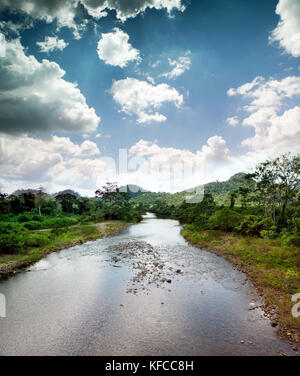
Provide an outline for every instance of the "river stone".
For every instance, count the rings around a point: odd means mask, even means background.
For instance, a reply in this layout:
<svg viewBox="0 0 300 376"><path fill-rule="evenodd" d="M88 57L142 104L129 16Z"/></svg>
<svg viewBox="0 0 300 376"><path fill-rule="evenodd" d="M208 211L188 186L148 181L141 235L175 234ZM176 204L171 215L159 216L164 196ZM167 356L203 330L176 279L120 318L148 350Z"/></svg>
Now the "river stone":
<svg viewBox="0 0 300 376"><path fill-rule="evenodd" d="M252 302L249 304L249 305L248 309L251 310L255 310L253 309L257 308L256 304Z"/></svg>

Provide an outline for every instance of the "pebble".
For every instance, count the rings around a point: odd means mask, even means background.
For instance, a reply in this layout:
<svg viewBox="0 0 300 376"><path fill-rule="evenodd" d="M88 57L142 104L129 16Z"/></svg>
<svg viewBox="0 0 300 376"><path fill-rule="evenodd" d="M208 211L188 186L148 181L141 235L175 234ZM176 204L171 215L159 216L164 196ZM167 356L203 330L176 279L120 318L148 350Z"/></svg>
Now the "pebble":
<svg viewBox="0 0 300 376"><path fill-rule="evenodd" d="M252 302L251 304L250 302L248 309L250 310L254 310L256 308L256 304Z"/></svg>

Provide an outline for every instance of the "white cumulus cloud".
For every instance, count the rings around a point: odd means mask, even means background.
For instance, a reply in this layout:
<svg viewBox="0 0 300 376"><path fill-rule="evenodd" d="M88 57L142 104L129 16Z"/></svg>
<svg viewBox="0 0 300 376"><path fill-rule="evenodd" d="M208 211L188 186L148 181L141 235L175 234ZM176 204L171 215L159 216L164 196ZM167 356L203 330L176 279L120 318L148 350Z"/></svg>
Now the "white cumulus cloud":
<svg viewBox="0 0 300 376"><path fill-rule="evenodd" d="M28 16L33 20L41 20L47 23L57 22L57 28L68 27L73 31L75 38L80 38L80 34L85 28L85 19L83 22L79 23L75 21L79 2L78 0L71 0L67 1L63 0L14 0L13 2L10 0L2 0L0 4L0 10L7 10L13 13L19 13Z"/></svg>
<svg viewBox="0 0 300 376"><path fill-rule="evenodd" d="M95 110L87 105L85 98L75 84L64 80L65 71L61 69L59 65L54 62L45 59L40 62L33 56L26 56L23 47L18 39L7 41L3 38L4 53L0 58L0 132L13 133L44 132L88 132L95 131L101 119L96 115Z"/></svg>
<svg viewBox="0 0 300 376"><path fill-rule="evenodd" d="M3 177L25 180L29 180L33 181L40 178L42 179L45 175L49 174L49 170L56 165L62 163L66 158L83 157L90 157L100 153L97 145L90 141L85 141L80 145L73 143L69 138L53 136L45 140L35 138L27 136L18 136L2 135L0 138L0 170Z"/></svg>
<svg viewBox="0 0 300 376"><path fill-rule="evenodd" d="M46 53L51 52L55 50L59 50L61 51L68 46L68 42L67 44L63 39L58 39L58 37L51 37L47 36L44 41L38 42L37 41L37 45L40 47L40 51Z"/></svg>
<svg viewBox="0 0 300 376"><path fill-rule="evenodd" d="M157 111L164 103L173 103L176 107L180 107L183 103L183 96L175 89L166 84L153 85L145 81L143 81L133 78L127 78L125 79L114 82L110 90L111 93L115 102L119 104L123 112L129 115L136 115L138 123L162 122L166 120L166 117Z"/></svg>
<svg viewBox="0 0 300 376"><path fill-rule="evenodd" d="M227 179L234 173L245 170L259 160L263 159L257 152L239 156L232 156L224 139L219 136L210 137L204 145L199 144L199 151L193 152L188 150L169 147L161 147L157 143L141 140L131 147L128 156L127 170L121 172L117 167L117 163L113 158L99 156L100 152L96 144L88 140L78 144L65 137L51 136L46 139L42 139L21 135L0 135L0 180L1 190L9 193L18 188L32 188L43 185L51 192L71 188L84 194L93 195L96 189L108 181L117 181L119 185L136 184L148 189L156 191L179 191L206 183L213 180Z"/></svg>
<svg viewBox="0 0 300 376"><path fill-rule="evenodd" d="M42 184L50 188L62 186L65 187L76 187L84 189L89 188L93 190L96 186L97 177L107 169L105 162L98 158L100 151L94 142L87 140L80 144L76 144L67 137L50 136L45 140L22 135L18 136L6 135L0 135L0 174L2 178L2 184L7 191L11 192L17 188L38 186Z"/></svg>
<svg viewBox="0 0 300 376"><path fill-rule="evenodd" d="M165 73L164 73L159 76L164 77L171 79L177 78L185 72L189 70L191 65L191 59L190 55L191 53L189 50L185 55L181 56L176 60L168 59L169 63L169 65L174 68L169 72Z"/></svg>
<svg viewBox="0 0 300 376"><path fill-rule="evenodd" d="M211 136L204 145L200 146L198 151L194 152L184 149L180 149L169 147L161 147L157 143L141 140L131 147L130 152L135 158L134 163L139 165L139 169L123 179L124 183L133 182L147 189L158 191L170 191L177 192L185 189L195 187L216 180L226 180L235 173L246 170L254 165L260 156L256 154L246 154L242 156L233 156L228 148L224 139L219 136Z"/></svg>
<svg viewBox="0 0 300 376"><path fill-rule="evenodd" d="M242 122L243 125L253 127L255 132L254 136L244 140L243 145L247 146L256 151L263 151L270 155L277 155L288 151L295 152L300 152L300 107L298 106L300 95L300 77L294 76L289 76L281 80L265 80L261 77L255 79L250 83L248 83L236 89L229 89L228 95L240 95L249 103L243 106L246 114Z"/></svg>
<svg viewBox="0 0 300 376"><path fill-rule="evenodd" d="M129 18L134 18L139 14L145 12L147 8L152 9L158 9L156 10L166 9L170 16L175 9L182 12L186 9L181 0L114 0L82 0L81 2L84 4L90 15L97 17L102 17L107 15L106 10L116 10L116 17L121 20L125 21Z"/></svg>
<svg viewBox="0 0 300 376"><path fill-rule="evenodd" d="M276 13L281 17L277 26L273 31L270 40L273 42L278 42L280 47L283 48L286 53L290 54L295 57L300 57L300 0L279 0L276 9Z"/></svg>
<svg viewBox="0 0 300 376"><path fill-rule="evenodd" d="M73 30L74 38L80 38L82 33L86 27L87 19L83 19L80 11L80 7L84 7L90 16L97 19L107 16L107 11L112 10L116 12L116 17L122 21L126 21L129 18L133 18L149 9L155 9L159 10L166 9L170 17L175 9L182 12L186 9L181 0L66 0L1 0L0 5L0 11L9 11L13 13L17 12L28 16L33 20L41 20L47 23L57 22L57 28L67 27Z"/></svg>
<svg viewBox="0 0 300 376"><path fill-rule="evenodd" d="M239 124L239 120L237 116L232 116L234 117L228 117L226 120L227 124L229 124L231 126L235 127Z"/></svg>
<svg viewBox="0 0 300 376"><path fill-rule="evenodd" d="M132 47L132 46L129 42L129 35L123 31L117 28L115 28L113 32L104 34L102 34L100 41L99 39L97 50L99 58L107 64L114 66L118 66L122 68L128 65L129 61L140 61L141 59L138 50Z"/></svg>

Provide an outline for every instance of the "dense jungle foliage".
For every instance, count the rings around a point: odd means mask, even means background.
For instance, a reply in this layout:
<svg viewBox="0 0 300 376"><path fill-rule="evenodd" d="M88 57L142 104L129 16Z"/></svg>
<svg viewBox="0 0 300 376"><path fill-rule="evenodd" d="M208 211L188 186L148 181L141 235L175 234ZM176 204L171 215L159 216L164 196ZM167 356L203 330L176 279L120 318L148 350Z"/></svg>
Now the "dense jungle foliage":
<svg viewBox="0 0 300 376"><path fill-rule="evenodd" d="M43 189L19 191L12 195L0 194L0 254L7 254L22 253L29 249L36 247L42 247L47 245L60 234L59 229L71 228L73 226L79 226L85 236L88 230L87 226L91 224L111 220L119 220L127 222L136 222L140 221L142 212L137 210L130 201L130 196L125 192L119 192L115 183L108 183L103 188L96 191L94 198L81 197L73 191L69 190L53 195L48 195ZM90 231L94 230L90 227Z"/></svg>
<svg viewBox="0 0 300 376"><path fill-rule="evenodd" d="M300 157L286 154L273 160L268 160L258 165L252 174L236 174L226 182L218 182L206 184L204 188L204 194L197 203L189 203L185 198L192 193L183 192L174 194L164 193L146 193L132 200L139 208L156 213L159 217L178 219L181 223L190 225L199 230L219 230L236 233L248 236L256 236L264 238L280 238L283 245L300 247Z"/></svg>
<svg viewBox="0 0 300 376"><path fill-rule="evenodd" d="M191 192L167 193L156 193L146 192L134 185L134 193L122 187L118 189L116 183L108 183L103 187L95 192L95 198L82 197L73 191L68 190L52 195L47 194L43 189L18 191L11 195L0 193L0 253L17 253L33 247L40 247L49 242L50 228L53 237L58 229L95 223L110 220L119 220L127 222L137 222L141 220L141 215L147 211L155 212L159 217L178 219L181 223L188 224L196 230L219 230L250 236L273 239L278 237L284 246L300 247L300 157L286 154L273 160L268 160L258 165L253 173L249 174L240 173L235 175L226 182L218 182L206 184L204 188L204 195L197 197L196 203L190 203L186 198Z"/></svg>

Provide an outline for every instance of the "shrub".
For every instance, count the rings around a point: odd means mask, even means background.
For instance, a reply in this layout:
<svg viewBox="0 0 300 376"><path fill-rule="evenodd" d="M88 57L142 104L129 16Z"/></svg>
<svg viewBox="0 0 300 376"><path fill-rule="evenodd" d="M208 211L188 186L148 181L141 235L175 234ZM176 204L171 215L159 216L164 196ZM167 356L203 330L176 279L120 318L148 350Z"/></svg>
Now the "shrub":
<svg viewBox="0 0 300 376"><path fill-rule="evenodd" d="M209 218L208 216L204 214L199 214L201 215L198 215L194 223L196 227L197 228L201 230L207 230L209 226Z"/></svg>
<svg viewBox="0 0 300 376"><path fill-rule="evenodd" d="M49 242L49 237L47 234L43 233L31 233L26 236L25 246L28 247L42 247L48 244Z"/></svg>
<svg viewBox="0 0 300 376"><path fill-rule="evenodd" d="M24 223L24 227L30 230L34 230L41 229L43 228L43 224L42 222L34 221L31 221Z"/></svg>
<svg viewBox="0 0 300 376"><path fill-rule="evenodd" d="M9 253L7 254L21 253L27 249L25 248L39 247L46 246L49 242L49 236L45 233L33 233L27 229L23 226L17 223L5 223L1 222L0 225L0 234L1 232L0 241L0 253Z"/></svg>
<svg viewBox="0 0 300 376"><path fill-rule="evenodd" d="M48 221L50 222L48 223L52 225L49 227L62 227L75 225L78 223L78 219L74 217L70 217L68 218L60 218Z"/></svg>
<svg viewBox="0 0 300 376"><path fill-rule="evenodd" d="M235 227L235 231L242 234L249 235L258 235L262 229L260 225L259 227L260 218L254 215L246 215L241 221L238 226Z"/></svg>
<svg viewBox="0 0 300 376"><path fill-rule="evenodd" d="M36 214L32 216L32 220L35 221L39 221L40 222L44 221L44 217L39 215L36 215Z"/></svg>
<svg viewBox="0 0 300 376"><path fill-rule="evenodd" d="M22 223L27 222L32 220L32 216L28 214L21 214L19 215L18 215L16 219L18 220L16 221Z"/></svg>
<svg viewBox="0 0 300 376"><path fill-rule="evenodd" d="M281 237L281 244L285 246L300 247L300 235L298 234L293 235L283 234Z"/></svg>
<svg viewBox="0 0 300 376"><path fill-rule="evenodd" d="M0 241L0 253L7 253L11 254L16 253L20 251L25 247L27 238L30 233L30 231L26 229L22 226L16 223L8 223L2 222L0 225L0 234L1 232Z"/></svg>
<svg viewBox="0 0 300 376"><path fill-rule="evenodd" d="M7 222L14 221L14 215L10 213L6 214L0 214L0 222Z"/></svg>
<svg viewBox="0 0 300 376"><path fill-rule="evenodd" d="M223 208L223 209L216 211L209 219L209 228L212 229L227 231L231 231L239 224L240 218L239 214L232 210L228 208Z"/></svg>
<svg viewBox="0 0 300 376"><path fill-rule="evenodd" d="M94 221L94 217L92 216L85 216L81 218L80 221L81 224L88 224Z"/></svg>
<svg viewBox="0 0 300 376"><path fill-rule="evenodd" d="M6 235L12 233L10 232L15 232L22 231L23 227L23 226L17 223L13 222L1 222L0 225L0 231L1 235Z"/></svg>
<svg viewBox="0 0 300 376"><path fill-rule="evenodd" d="M99 232L98 231L97 228L93 226L84 225L79 227L80 231L81 234L85 236L89 236Z"/></svg>
<svg viewBox="0 0 300 376"><path fill-rule="evenodd" d="M63 218L53 218L45 220L42 224L42 227L40 228L58 228L70 226L75 225L78 223L78 219L74 217L67 217Z"/></svg>
<svg viewBox="0 0 300 376"><path fill-rule="evenodd" d="M45 229L50 228L57 228L66 227L74 225L78 223L78 219L74 217L68 217L60 218L54 217L56 218L50 218L42 220L44 221L39 221L33 220L24 223L24 227L31 230Z"/></svg>
<svg viewBox="0 0 300 376"><path fill-rule="evenodd" d="M94 221L103 221L105 218L105 211L102 207L101 209L98 209L93 216L92 215Z"/></svg>
<svg viewBox="0 0 300 376"><path fill-rule="evenodd" d="M54 228L56 229L52 229L50 233L51 238L54 238L63 234L64 232L65 234L65 230L60 228Z"/></svg>
<svg viewBox="0 0 300 376"><path fill-rule="evenodd" d="M136 223L141 221L142 220L142 216L141 215L138 211L132 210L130 210L125 214L123 218L120 218L123 220L127 222L131 222Z"/></svg>
<svg viewBox="0 0 300 376"><path fill-rule="evenodd" d="M267 234L272 225L272 222L270 218L263 218L263 220L260 216L252 215L246 215L241 221L238 226L235 227L235 231L242 234L247 235L253 235L251 236L259 235L263 231L267 231Z"/></svg>
<svg viewBox="0 0 300 376"><path fill-rule="evenodd" d="M260 231L260 236L263 238L275 239L278 235L277 231L277 227L275 226L271 226L268 230L264 230Z"/></svg>
<svg viewBox="0 0 300 376"><path fill-rule="evenodd" d="M293 221L293 233L296 234L300 234L300 218L293 218L292 223Z"/></svg>

